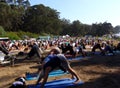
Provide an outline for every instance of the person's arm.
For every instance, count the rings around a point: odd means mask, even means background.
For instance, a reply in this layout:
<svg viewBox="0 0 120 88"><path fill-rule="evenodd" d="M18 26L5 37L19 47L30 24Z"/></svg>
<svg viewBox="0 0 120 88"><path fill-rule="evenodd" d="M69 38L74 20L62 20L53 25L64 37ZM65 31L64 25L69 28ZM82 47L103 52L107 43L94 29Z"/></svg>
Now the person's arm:
<svg viewBox="0 0 120 88"><path fill-rule="evenodd" d="M51 72L51 67L47 67L45 71L45 74L42 82L40 88L44 88L44 86L47 81L50 70Z"/></svg>
<svg viewBox="0 0 120 88"><path fill-rule="evenodd" d="M4 54L8 55L9 53L9 52L4 45L0 44L0 52L1 50Z"/></svg>

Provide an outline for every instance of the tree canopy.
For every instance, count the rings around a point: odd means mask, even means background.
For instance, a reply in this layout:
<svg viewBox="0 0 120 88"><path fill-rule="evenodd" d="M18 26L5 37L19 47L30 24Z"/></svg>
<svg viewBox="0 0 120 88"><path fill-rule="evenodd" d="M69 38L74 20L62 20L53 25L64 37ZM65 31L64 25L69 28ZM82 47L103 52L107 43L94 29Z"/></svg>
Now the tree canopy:
<svg viewBox="0 0 120 88"><path fill-rule="evenodd" d="M90 25L86 24L84 24L78 20L76 20L72 22L71 23L69 19L62 18L64 19L60 19L60 12L59 12L56 10L49 7L45 6L42 4L31 6L30 5L29 0L0 0L0 26L6 31L13 32L22 31L34 33L42 35L42 34L55 35L65 35L67 34L71 36L82 36L86 35L101 36L107 34L115 33L118 32L120 27L119 26L113 27L111 23L106 22L102 23L94 23Z"/></svg>

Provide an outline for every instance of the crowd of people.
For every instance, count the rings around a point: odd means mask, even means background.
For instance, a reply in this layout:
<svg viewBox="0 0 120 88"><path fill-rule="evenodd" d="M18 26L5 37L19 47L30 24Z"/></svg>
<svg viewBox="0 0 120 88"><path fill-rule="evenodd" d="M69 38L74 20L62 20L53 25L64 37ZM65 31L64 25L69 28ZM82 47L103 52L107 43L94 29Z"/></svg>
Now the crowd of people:
<svg viewBox="0 0 120 88"><path fill-rule="evenodd" d="M67 59L67 58L72 57L74 58L75 57L79 55L82 55L83 57L87 56L87 52L88 50L93 54L95 54L96 51L100 51L101 56L102 55L105 55L107 53L112 53L114 55L116 54L113 52L117 50L120 51L120 42L117 42L117 44L114 44L114 40L106 40L91 38L92 39L86 38L72 38L68 37L70 38L63 38L47 40L22 40L10 41L12 40L6 41L1 41L0 44L0 49L3 53L7 55L11 53L10 52L18 51L18 54L22 54L22 55L26 54L28 56L24 59L29 59L35 55L36 54L42 63L42 70L40 70L39 78L36 83L37 84L43 79L42 83L41 84L41 88L44 88L45 83L47 82L48 76L50 72L57 68L59 68L65 72L67 71L72 74L72 78L76 78L76 81L73 83L76 83L80 81L80 79L75 70L72 69ZM49 52L44 59L45 60L41 60L42 54L46 51L48 51ZM24 83L23 83L21 84L26 84Z"/></svg>
<svg viewBox="0 0 120 88"><path fill-rule="evenodd" d="M105 55L109 53L112 53L110 54L115 55L115 51L120 51L120 43L119 41L115 43L115 40L107 40L91 38L82 38L76 37L72 38L71 37L67 38L61 38L46 40L17 40L1 41L0 42L0 50L6 55L5 58L5 60L8 55L9 57L12 51L12 53L15 52L19 52L16 54L21 55L28 55L23 59L28 59L32 58L35 54L37 55L41 63L41 58L43 53L45 52L49 52L53 47L56 47L60 49L62 54L64 54L66 58L74 58L81 55L81 56L85 57L89 55L95 55L98 50L100 53L100 55ZM90 53L92 54L88 54L88 52Z"/></svg>
<svg viewBox="0 0 120 88"><path fill-rule="evenodd" d="M8 54L11 52L17 51L19 52L28 53L28 56L33 56L36 52L39 57L40 57L40 53L44 53L42 52L49 50L53 47L57 47L61 50L64 55L65 53L65 56L69 55L73 57L75 57L79 54L83 55L81 56L85 56L87 55L86 52L88 49L92 52L94 53L97 50L95 49L99 49L102 53L104 53L108 52L113 53L113 51L120 50L120 42L119 42L116 44L114 44L114 40L107 40L91 38L90 39L88 38L78 38L74 37L76 38L65 38L65 39L63 38L47 40L14 40L4 41L0 41L0 49L3 53L7 55ZM38 52L38 49L40 49L40 52Z"/></svg>

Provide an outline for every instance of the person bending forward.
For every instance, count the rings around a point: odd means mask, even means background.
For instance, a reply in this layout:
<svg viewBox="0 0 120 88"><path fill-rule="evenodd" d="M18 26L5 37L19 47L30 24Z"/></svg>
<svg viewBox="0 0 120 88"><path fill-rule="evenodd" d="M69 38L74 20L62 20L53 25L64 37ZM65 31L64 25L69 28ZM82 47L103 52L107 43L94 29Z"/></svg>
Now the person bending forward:
<svg viewBox="0 0 120 88"><path fill-rule="evenodd" d="M47 63L44 64L43 69L43 73L42 71L39 77L39 79L38 79L36 84L40 83L38 82L41 81L42 77L43 79L43 80L41 84L40 88L44 88L44 86L47 81L49 73L55 69L56 68L61 66L62 64L63 66L67 71L71 73L72 77L76 76L74 77L76 77L76 81L73 83L77 83L81 80L80 79L75 71L72 69L67 61L67 60L64 55L60 54L56 55L50 59Z"/></svg>

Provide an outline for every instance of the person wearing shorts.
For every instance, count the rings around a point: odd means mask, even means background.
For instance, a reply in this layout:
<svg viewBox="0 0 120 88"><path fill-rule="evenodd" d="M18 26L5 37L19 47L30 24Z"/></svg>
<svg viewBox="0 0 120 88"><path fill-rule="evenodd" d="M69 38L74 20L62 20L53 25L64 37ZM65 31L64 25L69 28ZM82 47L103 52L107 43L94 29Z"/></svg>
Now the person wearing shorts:
<svg viewBox="0 0 120 88"><path fill-rule="evenodd" d="M71 72L72 78L76 77L76 81L73 83L77 83L81 80L80 79L76 72L74 72L76 71L72 69L69 63L64 55L65 54L57 54L55 55L51 58L47 61L49 62L46 62L43 66L41 73L40 72L39 77L36 84L38 84L41 80L43 77L43 80L41 84L41 87L39 88L44 88L44 86L47 81L49 73L58 67L62 66L62 68L63 66L65 70L66 69L70 74Z"/></svg>

